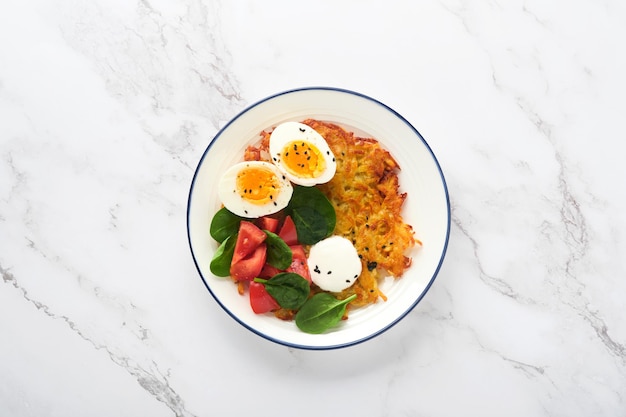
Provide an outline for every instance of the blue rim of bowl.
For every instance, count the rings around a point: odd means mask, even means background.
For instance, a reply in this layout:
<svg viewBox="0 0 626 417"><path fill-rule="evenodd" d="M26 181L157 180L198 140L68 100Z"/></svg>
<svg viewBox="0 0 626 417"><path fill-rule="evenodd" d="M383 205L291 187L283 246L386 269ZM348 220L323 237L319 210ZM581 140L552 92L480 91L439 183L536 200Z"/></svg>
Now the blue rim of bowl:
<svg viewBox="0 0 626 417"><path fill-rule="evenodd" d="M187 204L187 236L191 254L196 268L206 288L223 310L242 326L261 337L272 342L292 348L308 350L330 350L353 346L374 338L387 331L409 314L427 293L434 282L442 266L447 250L450 235L451 215L450 200L446 181L440 165L430 146L416 128L400 114L385 104L367 95L346 89L334 87L313 86L287 90L267 97L247 107L230 120L225 126L220 129L208 145L198 163L190 187ZM316 346L296 344L272 337L248 325L241 320L220 301L207 282L198 264L191 241L190 220L189 222L191 201L198 172L206 156L213 145L227 128L243 115L252 109L270 100L286 95L307 91L327 91L343 93L363 98L381 106L393 114L410 128L422 142L430 154L438 170L446 198L447 218L447 226L444 244L438 264L430 280L422 292L410 306L402 314L382 328L362 338L339 344L323 346Z"/></svg>

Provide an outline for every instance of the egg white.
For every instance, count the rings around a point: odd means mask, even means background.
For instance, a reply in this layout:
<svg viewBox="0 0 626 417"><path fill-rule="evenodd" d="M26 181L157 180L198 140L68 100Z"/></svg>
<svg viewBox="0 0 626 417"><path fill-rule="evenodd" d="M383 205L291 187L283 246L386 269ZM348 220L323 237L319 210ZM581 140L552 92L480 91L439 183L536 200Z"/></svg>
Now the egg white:
<svg viewBox="0 0 626 417"><path fill-rule="evenodd" d="M316 131L307 125L297 122L286 122L277 126L271 133L269 143L269 150L272 161L287 177L291 181L296 184L304 186L312 186L325 183L329 181L334 177L336 170L336 162L335 157L324 138ZM285 146L294 141L301 141L311 144L317 148L325 162L325 168L318 176L311 178L299 176L290 171L283 162L282 154Z"/></svg>
<svg viewBox="0 0 626 417"><path fill-rule="evenodd" d="M293 186L283 173L275 166L271 163L260 161L246 161L231 166L222 176L218 185L218 195L223 205L231 212L242 217L249 218L256 218L276 213L287 206L291 198L293 191ZM275 176L279 184L271 201L265 204L259 204L246 199L237 190L237 175L244 169L249 167L256 168L263 168L271 171Z"/></svg>

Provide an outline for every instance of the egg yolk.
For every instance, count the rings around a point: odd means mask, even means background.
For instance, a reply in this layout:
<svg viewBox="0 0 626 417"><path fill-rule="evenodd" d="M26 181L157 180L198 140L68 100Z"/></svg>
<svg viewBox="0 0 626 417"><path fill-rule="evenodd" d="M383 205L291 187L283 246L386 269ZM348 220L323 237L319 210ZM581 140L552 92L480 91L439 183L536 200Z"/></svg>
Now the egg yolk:
<svg viewBox="0 0 626 417"><path fill-rule="evenodd" d="M280 189L280 183L274 172L268 169L260 167L246 167L237 173L236 183L237 193L245 200L251 203L261 205L267 204L272 201Z"/></svg>
<svg viewBox="0 0 626 417"><path fill-rule="evenodd" d="M322 174L326 167L326 163L324 157L318 148L311 143L304 141L292 141L283 148L282 155L282 162L286 169L293 175L303 178L315 178Z"/></svg>

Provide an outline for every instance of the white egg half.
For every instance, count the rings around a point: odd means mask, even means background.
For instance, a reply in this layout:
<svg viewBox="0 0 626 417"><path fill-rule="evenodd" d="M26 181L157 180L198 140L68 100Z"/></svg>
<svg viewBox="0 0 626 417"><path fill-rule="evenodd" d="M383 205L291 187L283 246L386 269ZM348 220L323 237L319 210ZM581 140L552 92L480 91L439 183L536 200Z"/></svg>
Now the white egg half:
<svg viewBox="0 0 626 417"><path fill-rule="evenodd" d="M313 282L322 289L331 292L339 292L351 286L362 272L362 265L357 252L351 241L340 236L332 236L317 243L310 248L309 255L307 261L311 276Z"/></svg>
<svg viewBox="0 0 626 417"><path fill-rule="evenodd" d="M272 163L257 161L246 161L232 166L224 173L218 185L218 194L221 201L226 208L233 213L243 217L256 218L275 213L286 207L293 193L293 187L285 175L281 172Z"/></svg>
<svg viewBox="0 0 626 417"><path fill-rule="evenodd" d="M305 186L311 186L328 182L332 179L336 171L336 164L335 157L324 138L316 131L307 125L296 122L286 122L277 126L270 135L269 150L273 162L293 183Z"/></svg>

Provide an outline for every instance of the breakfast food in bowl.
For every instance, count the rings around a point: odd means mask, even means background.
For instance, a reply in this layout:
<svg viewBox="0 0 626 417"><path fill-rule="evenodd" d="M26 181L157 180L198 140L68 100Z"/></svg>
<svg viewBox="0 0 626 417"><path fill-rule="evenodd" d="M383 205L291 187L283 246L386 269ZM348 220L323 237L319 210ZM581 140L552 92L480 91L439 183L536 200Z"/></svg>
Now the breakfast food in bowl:
<svg viewBox="0 0 626 417"><path fill-rule="evenodd" d="M249 297L252 310L258 314L272 314L281 320L294 320L299 329L308 333L322 333L348 317L351 309L362 307L388 299L378 286L381 278L390 275L399 280L412 261L406 254L419 240L415 239L412 227L403 221L401 210L407 195L401 192L398 176L399 166L392 156L374 138L362 138L336 124L310 119L300 122L287 122L261 133L261 140L245 150L242 162L227 171L220 182L219 194L223 207L215 214L211 223L211 235L219 244L211 265L211 271L218 277L231 277L241 295Z"/></svg>

